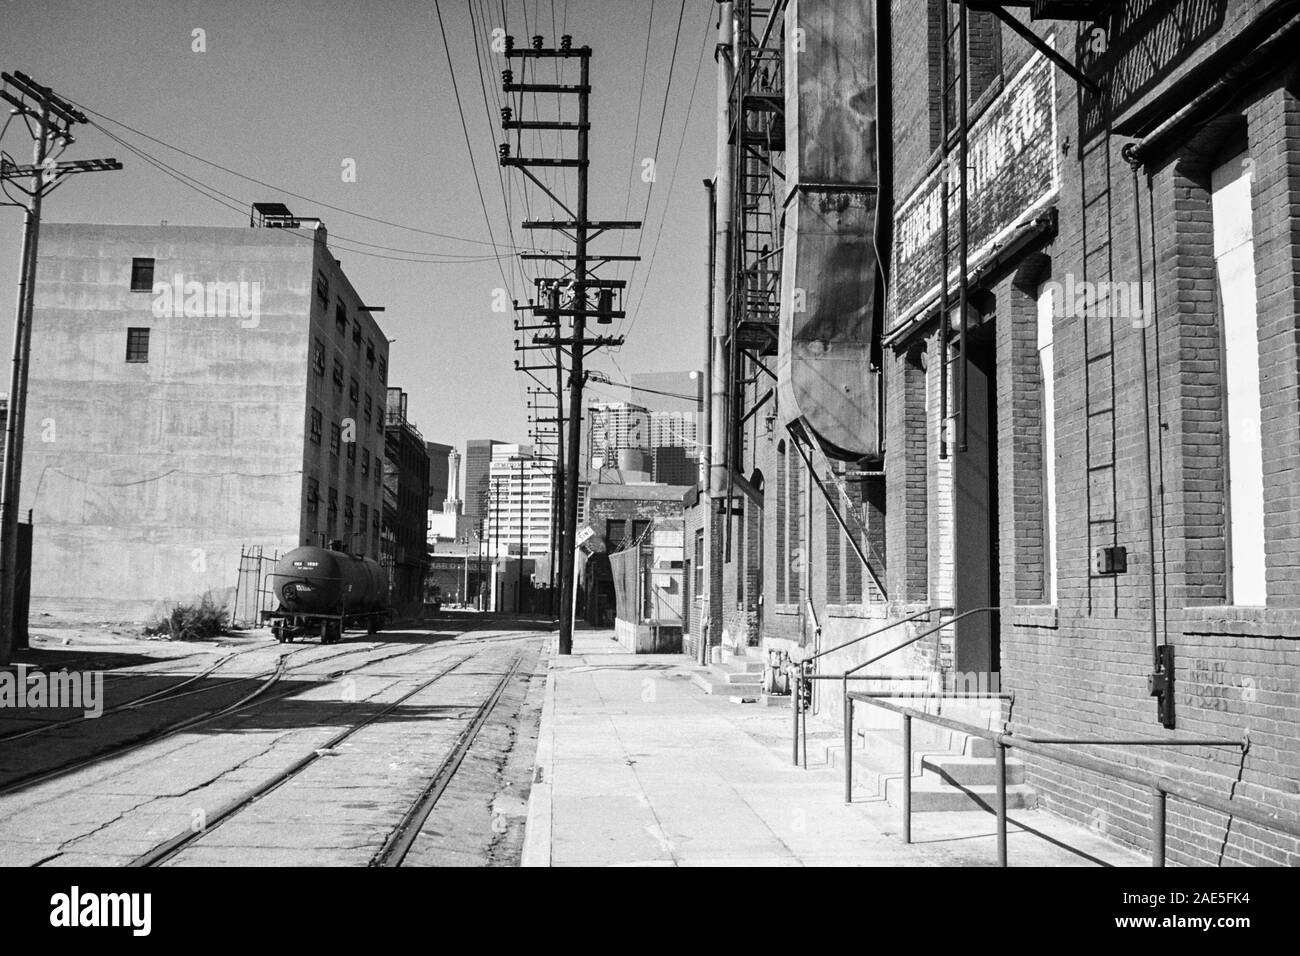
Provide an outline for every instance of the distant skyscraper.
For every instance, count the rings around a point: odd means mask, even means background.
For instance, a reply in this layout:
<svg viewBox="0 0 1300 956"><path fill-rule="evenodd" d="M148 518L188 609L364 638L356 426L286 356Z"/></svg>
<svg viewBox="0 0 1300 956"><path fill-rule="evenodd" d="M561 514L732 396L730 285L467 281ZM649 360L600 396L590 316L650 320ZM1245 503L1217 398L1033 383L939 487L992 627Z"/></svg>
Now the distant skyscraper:
<svg viewBox="0 0 1300 956"><path fill-rule="evenodd" d="M591 403L588 414L589 430L589 457L602 457L607 467L617 465L619 452L628 449L650 449L650 414L644 407L625 402Z"/></svg>
<svg viewBox="0 0 1300 956"><path fill-rule="evenodd" d="M651 448L655 450L668 447L677 447L685 449L688 454L698 456L697 425L695 412L687 411L651 411L650 416L650 438Z"/></svg>
<svg viewBox="0 0 1300 956"><path fill-rule="evenodd" d="M449 458L454 450L452 446L436 442L427 441L426 446L429 457L430 486L427 510L440 512L449 492Z"/></svg>
<svg viewBox="0 0 1300 956"><path fill-rule="evenodd" d="M476 527L486 514L486 502L489 486L489 474L493 447L504 443L488 439L467 440L465 457L464 514Z"/></svg>
<svg viewBox="0 0 1300 956"><path fill-rule="evenodd" d="M488 501L488 527L486 538L497 554L521 553L526 556L550 554L555 484L555 463L553 459L533 456L530 445L508 445L497 443L490 463Z"/></svg>

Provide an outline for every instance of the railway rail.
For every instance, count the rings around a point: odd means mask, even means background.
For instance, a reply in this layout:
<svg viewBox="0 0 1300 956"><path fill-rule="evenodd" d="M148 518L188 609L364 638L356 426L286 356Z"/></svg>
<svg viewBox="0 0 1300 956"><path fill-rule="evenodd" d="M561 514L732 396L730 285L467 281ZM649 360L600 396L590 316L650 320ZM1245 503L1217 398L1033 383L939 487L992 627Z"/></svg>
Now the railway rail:
<svg viewBox="0 0 1300 956"><path fill-rule="evenodd" d="M324 657L307 659L299 667L289 668L286 663L290 657L315 649L318 645L305 645L281 654L274 669L269 674L251 675L232 679L230 683L261 681L252 691L232 703L222 705L132 737L66 763L19 776L0 784L0 797L9 795L77 770L124 755L178 733L245 710L249 708L278 700L297 692L297 688L291 688L279 694L267 695L268 691L289 673L337 658L372 650L373 646L358 646ZM329 679L334 680L356 671L441 645L417 644L379 658L372 658L349 668L323 675ZM156 703L187 695L190 691L150 701ZM476 624L457 633L464 634L476 629ZM69 718L73 724L87 718ZM45 727L30 729L44 731Z"/></svg>

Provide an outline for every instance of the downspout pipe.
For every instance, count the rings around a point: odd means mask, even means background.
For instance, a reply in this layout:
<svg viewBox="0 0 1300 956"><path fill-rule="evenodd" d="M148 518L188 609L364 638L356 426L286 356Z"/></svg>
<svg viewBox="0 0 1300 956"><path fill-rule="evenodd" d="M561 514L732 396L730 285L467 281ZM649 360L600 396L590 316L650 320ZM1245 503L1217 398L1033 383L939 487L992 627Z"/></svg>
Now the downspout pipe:
<svg viewBox="0 0 1300 956"><path fill-rule="evenodd" d="M716 499L724 494L726 485L727 451L726 403L728 391L726 344L730 298L730 261L733 195L730 132L730 99L734 76L733 44L734 30L732 1L718 4L719 22L715 57L717 64L717 104L716 167L714 181L714 250L710 395L711 412L709 480L708 485L710 497Z"/></svg>

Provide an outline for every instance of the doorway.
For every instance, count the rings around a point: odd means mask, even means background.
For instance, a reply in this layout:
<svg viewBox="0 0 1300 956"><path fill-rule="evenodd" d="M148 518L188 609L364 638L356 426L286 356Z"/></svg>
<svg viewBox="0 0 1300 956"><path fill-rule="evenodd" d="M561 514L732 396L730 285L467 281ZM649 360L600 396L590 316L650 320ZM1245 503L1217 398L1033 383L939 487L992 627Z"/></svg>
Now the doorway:
<svg viewBox="0 0 1300 956"><path fill-rule="evenodd" d="M996 353L993 323L988 321L967 332L966 450L954 453L954 604L956 613L998 605L999 598ZM997 610L990 613L976 613L956 624L953 669L962 675L991 674L1000 669L998 638L999 623ZM959 447L963 422L954 419L954 448Z"/></svg>

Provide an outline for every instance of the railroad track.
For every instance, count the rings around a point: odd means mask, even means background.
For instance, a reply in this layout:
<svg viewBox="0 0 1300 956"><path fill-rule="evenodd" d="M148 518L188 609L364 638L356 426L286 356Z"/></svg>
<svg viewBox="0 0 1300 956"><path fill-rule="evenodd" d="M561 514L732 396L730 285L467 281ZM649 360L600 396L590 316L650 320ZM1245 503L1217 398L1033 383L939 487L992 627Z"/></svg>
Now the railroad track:
<svg viewBox="0 0 1300 956"><path fill-rule="evenodd" d="M0 798L80 769L129 753L178 733L251 708L282 699L297 692L298 688L290 688L278 694L267 695L268 691L287 674L300 668L287 668L287 659L318 645L306 645L300 648L282 653L276 667L270 674L236 678L232 682L259 680L258 686L238 700L144 733L61 765L17 777L0 785ZM327 679L336 680L352 672L443 645L416 644L392 654L362 662L353 667L320 675ZM302 667L373 649L357 647L324 657L318 657L303 662ZM465 634L474 629L475 625L459 633ZM73 718L73 722L86 718Z"/></svg>
<svg viewBox="0 0 1300 956"><path fill-rule="evenodd" d="M400 866L429 816L486 722L497 705L508 683L517 672L522 659L517 655L509 667L477 710L470 722L462 732L438 770L368 864L373 867L396 867Z"/></svg>
<svg viewBox="0 0 1300 956"><path fill-rule="evenodd" d="M364 719L342 731L208 816L202 831L185 830L137 857L128 865L134 867L153 867L166 863L242 812L298 776L323 756L330 753L364 728L385 717L474 658L468 654L452 663ZM522 657L517 654L482 703L478 706L434 775L371 860L371 866L400 866L424 823L499 701L511 678L517 673Z"/></svg>
<svg viewBox="0 0 1300 956"><path fill-rule="evenodd" d="M95 719L135 709L142 706L171 701L196 693L202 693L237 683L260 679L263 675L244 675L221 680L210 685L186 692L186 688L209 676L233 659L268 648L262 645L226 655L199 673L185 678L171 686L148 692L106 709L96 718L79 715L0 735L0 744L35 736L78 724L86 720ZM373 648L363 647L354 647L336 654L313 658L302 665L318 663L338 657L362 652ZM306 645L285 653L286 657L298 655L319 645ZM111 675L120 678L138 675ZM146 673L141 676L153 676Z"/></svg>

